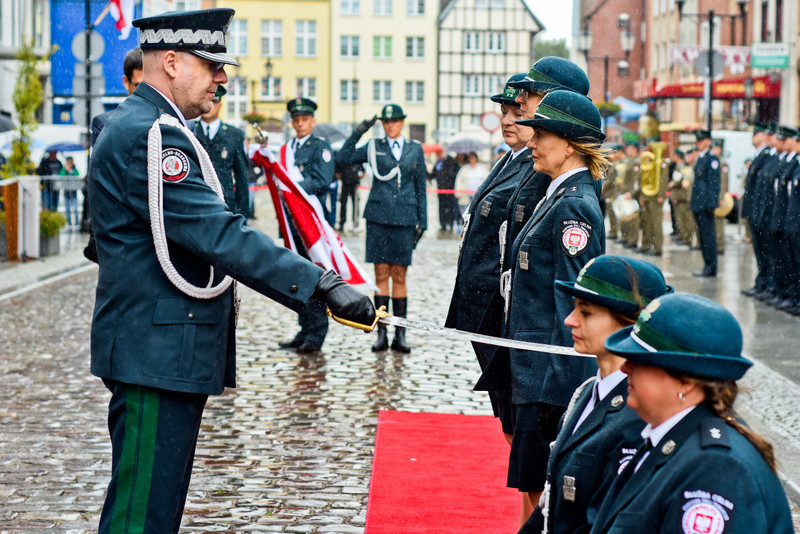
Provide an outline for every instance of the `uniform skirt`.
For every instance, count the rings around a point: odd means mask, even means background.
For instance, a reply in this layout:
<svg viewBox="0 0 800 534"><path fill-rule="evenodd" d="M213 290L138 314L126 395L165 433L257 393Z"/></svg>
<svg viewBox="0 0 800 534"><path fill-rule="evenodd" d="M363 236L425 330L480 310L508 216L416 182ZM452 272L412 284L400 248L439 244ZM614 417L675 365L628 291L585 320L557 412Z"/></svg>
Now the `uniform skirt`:
<svg viewBox="0 0 800 534"><path fill-rule="evenodd" d="M393 226L367 221L366 230L366 262L378 264L411 265L414 245L415 226Z"/></svg>
<svg viewBox="0 0 800 534"><path fill-rule="evenodd" d="M507 486L517 488L522 492L539 492L543 490L546 479L548 458L550 453L550 444L557 437L559 421L566 408L543 403L515 404L515 422L509 464Z"/></svg>

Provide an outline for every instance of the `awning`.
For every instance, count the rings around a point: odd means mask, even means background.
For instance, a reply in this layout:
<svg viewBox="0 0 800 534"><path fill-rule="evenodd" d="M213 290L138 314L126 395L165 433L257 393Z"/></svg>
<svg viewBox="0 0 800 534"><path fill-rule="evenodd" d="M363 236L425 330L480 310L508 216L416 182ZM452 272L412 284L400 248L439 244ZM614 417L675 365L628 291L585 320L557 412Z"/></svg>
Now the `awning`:
<svg viewBox="0 0 800 534"><path fill-rule="evenodd" d="M650 98L704 98L704 81L681 84L676 84L657 87L653 87ZM713 99L745 99L744 83L748 76L741 76L723 79L713 83L712 93ZM772 81L769 75L752 78L754 84L753 99L778 99L780 95L781 84L779 79Z"/></svg>

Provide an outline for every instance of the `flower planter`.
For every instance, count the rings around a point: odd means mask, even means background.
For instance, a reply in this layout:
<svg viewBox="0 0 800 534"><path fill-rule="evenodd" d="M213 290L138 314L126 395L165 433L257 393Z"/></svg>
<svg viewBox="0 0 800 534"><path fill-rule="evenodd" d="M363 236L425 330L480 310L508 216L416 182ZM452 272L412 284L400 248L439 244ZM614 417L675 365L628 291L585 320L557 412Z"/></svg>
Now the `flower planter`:
<svg viewBox="0 0 800 534"><path fill-rule="evenodd" d="M56 255L60 253L60 240L59 235L48 237L44 237L40 236L40 257L44 257Z"/></svg>

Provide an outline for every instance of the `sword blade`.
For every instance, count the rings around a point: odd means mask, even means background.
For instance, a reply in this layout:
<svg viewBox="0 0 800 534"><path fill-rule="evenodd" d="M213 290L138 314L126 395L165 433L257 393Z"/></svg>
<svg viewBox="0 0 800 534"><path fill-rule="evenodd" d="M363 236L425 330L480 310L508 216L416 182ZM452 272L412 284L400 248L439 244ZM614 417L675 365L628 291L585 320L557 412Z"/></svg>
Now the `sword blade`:
<svg viewBox="0 0 800 534"><path fill-rule="evenodd" d="M389 316L378 319L381 324L403 327L439 335L473 341L489 345L499 346L543 353L548 353L587 358L597 358L593 355L580 353L569 347L560 346L508 339L469 332L411 320L401 317Z"/></svg>

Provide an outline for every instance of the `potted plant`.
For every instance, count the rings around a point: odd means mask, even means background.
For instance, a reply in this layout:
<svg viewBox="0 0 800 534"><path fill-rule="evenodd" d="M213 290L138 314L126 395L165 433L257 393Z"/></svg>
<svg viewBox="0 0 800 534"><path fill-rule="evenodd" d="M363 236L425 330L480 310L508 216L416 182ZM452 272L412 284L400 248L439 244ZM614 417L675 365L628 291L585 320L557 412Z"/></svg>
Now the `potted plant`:
<svg viewBox="0 0 800 534"><path fill-rule="evenodd" d="M44 257L58 254L60 250L59 236L61 229L65 226L67 221L62 213L44 210L40 213L40 257Z"/></svg>

